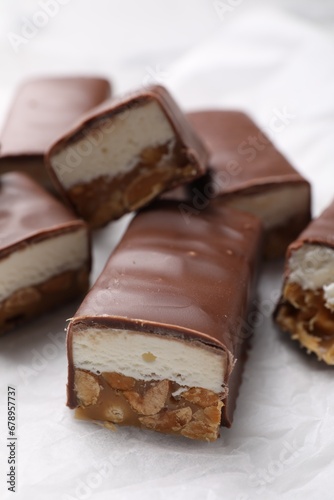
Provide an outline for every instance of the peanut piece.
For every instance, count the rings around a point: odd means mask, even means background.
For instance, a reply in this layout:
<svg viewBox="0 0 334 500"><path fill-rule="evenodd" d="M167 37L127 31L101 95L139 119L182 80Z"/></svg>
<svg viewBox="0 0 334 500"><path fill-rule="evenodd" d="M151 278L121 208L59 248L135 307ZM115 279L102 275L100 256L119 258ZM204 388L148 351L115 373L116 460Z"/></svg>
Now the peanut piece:
<svg viewBox="0 0 334 500"><path fill-rule="evenodd" d="M206 423L199 421L191 421L181 430L181 434L186 437L192 439L197 439L204 440L210 442L215 441L219 436L217 427L207 425Z"/></svg>
<svg viewBox="0 0 334 500"><path fill-rule="evenodd" d="M106 372L102 373L103 379L107 379L106 380L111 387L118 390L130 390L134 387L135 383L135 379L115 372Z"/></svg>
<svg viewBox="0 0 334 500"><path fill-rule="evenodd" d="M151 147L146 148L141 152L140 157L141 161L146 164L150 165L154 165L160 161L163 155L167 154L168 152L168 145L166 144L162 145L154 147L155 148Z"/></svg>
<svg viewBox="0 0 334 500"><path fill-rule="evenodd" d="M195 439L202 439L208 441L213 441L217 439L219 435L219 430L221 419L221 409L224 403L219 402L217 406L213 406L203 409L196 411L193 415L193 420L186 425L181 431L181 434L188 438Z"/></svg>
<svg viewBox="0 0 334 500"><path fill-rule="evenodd" d="M219 395L209 390L197 387L194 387L182 393L181 396L183 398L187 401L197 405L203 408L210 406L217 405L220 400Z"/></svg>
<svg viewBox="0 0 334 500"><path fill-rule="evenodd" d="M77 395L78 400L81 406L87 406L91 405L96 404L99 396L101 387L96 379L93 375L81 370L76 370L75 372L74 385Z"/></svg>
<svg viewBox="0 0 334 500"><path fill-rule="evenodd" d="M153 415L159 412L164 406L168 395L170 383L166 380L162 380L153 386L149 388L143 396L133 391L125 391L124 394L132 408L138 413L144 415Z"/></svg>
<svg viewBox="0 0 334 500"><path fill-rule="evenodd" d="M189 422L190 422L192 415L192 411L190 407L187 407L176 410L170 410L164 411L155 415L142 417L139 418L140 422L146 427L157 431L164 432L177 432Z"/></svg>
<svg viewBox="0 0 334 500"><path fill-rule="evenodd" d="M110 406L110 407L106 409L104 413L106 418L114 423L119 423L123 421L124 419L124 414L121 408L120 407L116 407Z"/></svg>

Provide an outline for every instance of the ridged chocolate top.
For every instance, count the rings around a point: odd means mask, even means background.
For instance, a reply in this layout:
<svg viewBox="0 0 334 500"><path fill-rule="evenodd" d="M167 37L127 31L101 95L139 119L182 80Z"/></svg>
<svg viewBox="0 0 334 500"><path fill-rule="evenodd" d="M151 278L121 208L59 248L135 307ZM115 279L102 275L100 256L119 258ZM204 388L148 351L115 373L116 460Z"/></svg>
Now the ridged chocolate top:
<svg viewBox="0 0 334 500"><path fill-rule="evenodd" d="M31 240L43 239L53 235L57 232L66 232L81 226L85 226L85 223L79 219L67 208L25 174L15 172L5 174L0 177L0 256L1 258L14 251L18 246L21 247Z"/></svg>
<svg viewBox="0 0 334 500"><path fill-rule="evenodd" d="M193 129L167 90L161 86L151 86L149 88L130 93L123 97L107 101L88 113L70 130L56 141L47 153L46 160L47 165L55 182L59 185L58 179L53 172L50 162L50 157L57 152L70 143L74 143L79 140L97 123L101 120L106 118L110 119L115 115L123 112L146 101L156 100L160 105L166 114L174 131L186 149L188 156L196 161L198 170L198 176L205 173L208 154L204 144Z"/></svg>
<svg viewBox="0 0 334 500"><path fill-rule="evenodd" d="M110 83L103 78L80 77L66 78L41 78L25 82L18 90L0 137L0 157L29 156L43 155L54 141L81 115L108 98L110 94Z"/></svg>
<svg viewBox="0 0 334 500"><path fill-rule="evenodd" d="M87 326L95 325L172 335L200 341L229 351L230 368L243 340L239 335L242 321L245 317L253 296L254 277L261 249L262 230L260 222L255 216L227 208L212 207L193 217L189 224L183 216L177 202L161 201L139 213L133 220L116 250L111 256L99 278L84 300L69 327L69 348L71 344L71 332L83 323Z"/></svg>
<svg viewBox="0 0 334 500"><path fill-rule="evenodd" d="M242 190L253 190L267 185L288 182L307 182L291 165L247 115L241 112L215 110L217 111L200 111L187 114L189 121L196 131L205 142L210 153L209 165L212 171L211 173L213 180L221 175L218 190L220 194L226 194Z"/></svg>
<svg viewBox="0 0 334 500"><path fill-rule="evenodd" d="M326 208L318 218L314 219L300 235L297 240L290 244L288 248L288 256L294 251L300 248L304 243L312 244L316 244L320 245L327 246L334 248L334 199L331 204Z"/></svg>

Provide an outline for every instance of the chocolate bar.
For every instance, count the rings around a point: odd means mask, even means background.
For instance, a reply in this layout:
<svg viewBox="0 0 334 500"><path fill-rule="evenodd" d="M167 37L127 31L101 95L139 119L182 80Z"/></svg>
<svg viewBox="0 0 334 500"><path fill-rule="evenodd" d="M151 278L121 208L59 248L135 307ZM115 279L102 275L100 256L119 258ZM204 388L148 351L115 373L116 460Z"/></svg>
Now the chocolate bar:
<svg viewBox="0 0 334 500"><path fill-rule="evenodd" d="M258 217L229 208L211 207L201 213L188 225L178 207L178 202L161 201L142 211L134 218L119 245L110 258L100 276L69 323L67 340L69 365L68 392L68 407L77 408L76 417L103 421L107 427L117 424L134 426L195 439L213 441L218 437L220 425L231 425L251 328L249 319L259 256L261 252L262 227Z"/></svg>
<svg viewBox="0 0 334 500"><path fill-rule="evenodd" d="M0 137L0 174L9 171L22 171L28 174L41 184L48 188L52 186L49 176L44 165L44 155L53 142L83 114L109 97L110 93L110 84L102 78L82 77L67 77L63 78L41 78L25 82L18 90Z"/></svg>
<svg viewBox="0 0 334 500"><path fill-rule="evenodd" d="M47 156L47 162L50 172L59 188L69 200L77 214L84 218L93 227L99 227L147 204L161 193L204 174L206 167L207 153L202 143L193 131L177 105L167 91L159 86L154 86L146 90L139 91L116 101L111 101L93 112L52 146Z"/></svg>
<svg viewBox="0 0 334 500"><path fill-rule="evenodd" d="M290 333L292 339L299 341L300 345L306 348L309 353L315 353L319 359L330 365L334 365L334 201L318 218L311 222L304 232L289 247L287 252L285 276L282 295L274 315L276 321L282 330Z"/></svg>
<svg viewBox="0 0 334 500"><path fill-rule="evenodd" d="M243 113L231 111L201 111L187 114L190 123L204 141L210 153L209 166L209 174L192 187L192 197L196 213L209 203L219 199L219 203L223 200L229 206L250 212L262 219L265 231L264 253L267 258L283 257L289 243L295 239L310 221L310 185L290 164L280 153L249 117ZM195 210L188 210L190 216Z"/></svg>
<svg viewBox="0 0 334 500"><path fill-rule="evenodd" d="M13 172L0 176L0 215L1 227L0 250L0 334L23 322L73 298L87 291L89 282L90 258L90 246L88 228L84 222L77 219L75 215L25 174Z"/></svg>

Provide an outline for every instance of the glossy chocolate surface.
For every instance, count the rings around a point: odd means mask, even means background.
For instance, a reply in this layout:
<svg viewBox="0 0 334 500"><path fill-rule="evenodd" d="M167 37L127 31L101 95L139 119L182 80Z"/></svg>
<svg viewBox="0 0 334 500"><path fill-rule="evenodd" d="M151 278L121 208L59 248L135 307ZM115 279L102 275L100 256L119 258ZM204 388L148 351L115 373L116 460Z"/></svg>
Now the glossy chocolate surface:
<svg viewBox="0 0 334 500"><path fill-rule="evenodd" d="M71 323L68 337L69 359L69 405L75 406L73 388L73 364L71 348L71 332L82 323L86 326L102 326L174 336L192 341L198 341L227 351L228 363L227 382L235 360L241 357L248 337L241 332L243 324L247 317L253 297L258 258L261 253L262 226L259 220L252 215L222 207L210 207L188 221L183 216L177 202L161 201L139 213L133 220L119 245L111 256L99 278L84 300ZM229 414L225 419L225 425L230 424L237 387L232 387L230 393L232 411L225 407ZM238 386L241 377L234 377Z"/></svg>
<svg viewBox="0 0 334 500"><path fill-rule="evenodd" d="M187 117L192 126L204 141L210 153L209 166L212 180L218 179L217 186L218 194L224 195L244 190L248 192L266 190L269 185L273 185L287 183L308 183L291 165L247 115L241 112L215 110L217 111L203 111L188 113Z"/></svg>
<svg viewBox="0 0 334 500"><path fill-rule="evenodd" d="M293 243L289 246L288 251L288 255L290 255L292 251L296 250L306 243L311 244L315 244L327 246L334 248L334 199L331 204L322 212L318 218L314 219Z"/></svg>
<svg viewBox="0 0 334 500"><path fill-rule="evenodd" d="M66 207L42 188L25 174L13 172L5 174L0 177L0 256L1 258L14 251L19 246L25 245L32 239L36 240L52 236L57 232L65 232L81 226L85 226L85 223L79 219Z"/></svg>
<svg viewBox="0 0 334 500"><path fill-rule="evenodd" d="M42 78L28 81L21 85L17 92L0 137L0 158L27 157L44 155L46 151L55 140L83 114L109 97L110 93L110 85L105 79L86 77L66 77L64 78Z"/></svg>

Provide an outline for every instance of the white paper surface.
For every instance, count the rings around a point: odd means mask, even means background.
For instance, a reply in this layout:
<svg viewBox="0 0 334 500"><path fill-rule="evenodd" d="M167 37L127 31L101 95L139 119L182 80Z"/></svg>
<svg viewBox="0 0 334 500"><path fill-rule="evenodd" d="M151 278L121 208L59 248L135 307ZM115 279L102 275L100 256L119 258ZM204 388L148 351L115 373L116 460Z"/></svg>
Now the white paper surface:
<svg viewBox="0 0 334 500"><path fill-rule="evenodd" d="M128 428L112 432L90 423L75 420L71 411L65 407L66 361L64 325L75 309L73 304L0 338L0 497L28 500L90 499L99 500L190 499L199 500L302 499L332 499L334 427L333 370L310 358L285 336L273 328L270 316L280 290L282 263L265 265L259 285L259 306L262 313L246 366L232 429L222 429L220 440L210 445ZM16 54L8 44L8 32L21 29L22 16L29 16L40 7L37 2L3 2L8 14L1 18L0 54L2 58L1 111L6 109L15 84L25 76L37 73L97 72L110 74L120 91L157 80L168 86L185 109L211 107L236 108L248 111L299 170L313 182L314 213L318 214L334 196L333 164L334 111L333 4L329 2L242 2L225 0L225 14L218 14L216 2L138 2L94 2L72 1L42 30ZM7 491L7 385L17 387L17 493ZM94 238L94 281L126 224L125 219L97 233ZM127 42L118 43L113 30Z"/></svg>

